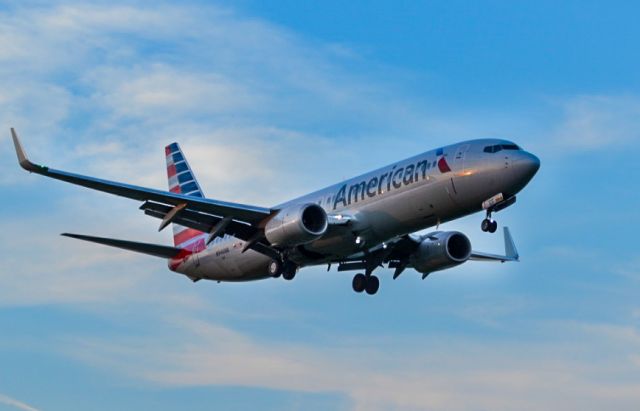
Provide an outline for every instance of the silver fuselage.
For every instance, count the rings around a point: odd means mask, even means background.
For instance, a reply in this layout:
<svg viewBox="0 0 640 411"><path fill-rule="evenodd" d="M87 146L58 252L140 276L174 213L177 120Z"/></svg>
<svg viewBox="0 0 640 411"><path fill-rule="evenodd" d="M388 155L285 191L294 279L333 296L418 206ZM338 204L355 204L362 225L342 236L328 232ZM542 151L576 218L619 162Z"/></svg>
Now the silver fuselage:
<svg viewBox="0 0 640 411"><path fill-rule="evenodd" d="M506 198L513 196L526 186L538 169L539 161L534 155L520 149L502 150L498 152L485 152L487 147L503 144L516 146L507 140L482 139L463 142L426 152L278 205L273 208L278 209L295 204L317 203L329 214L348 216L351 222L344 226L332 226L323 237L309 244L292 249L288 257L300 267L337 262L397 237L418 231L480 211L485 200L499 193ZM193 255L175 270L193 277L224 281L250 281L269 277L267 270L270 258L252 250L241 253L245 241L229 236L216 239L205 251Z"/></svg>

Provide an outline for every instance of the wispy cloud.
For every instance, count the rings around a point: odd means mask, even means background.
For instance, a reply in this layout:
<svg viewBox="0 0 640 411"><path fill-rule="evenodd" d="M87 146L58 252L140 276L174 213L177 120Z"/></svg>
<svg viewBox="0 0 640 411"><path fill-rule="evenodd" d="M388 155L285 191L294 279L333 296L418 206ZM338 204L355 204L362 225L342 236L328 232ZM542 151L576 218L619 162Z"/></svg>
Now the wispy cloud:
<svg viewBox="0 0 640 411"><path fill-rule="evenodd" d="M421 340L394 340L391 347L384 339L350 340L358 355L344 345L326 344L316 347L292 343L257 340L226 327L199 320L175 317L167 324L177 332L150 347L146 339L125 339L117 342L94 340L73 341L74 350L68 354L82 361L164 386L225 386L256 387L307 392L334 392L346 394L353 401L354 409L440 409L455 410L478 409L514 409L569 408L600 409L615 399L617 409L632 410L640 399L640 381L637 377L637 369L624 365L624 357L639 348L636 331L623 327L563 323L546 325L556 329L571 329L571 341L560 342L554 339L546 343L515 343L507 345L490 341L466 341L442 335ZM600 361L587 365L567 355L576 350L576 343L588 337L594 342L580 345L578 351L611 345L620 346L631 343L621 355L607 355ZM604 372L609 376L606 382L599 379Z"/></svg>
<svg viewBox="0 0 640 411"><path fill-rule="evenodd" d="M386 100L390 92L344 70L340 62L347 54L299 38L286 30L259 19L246 18L218 6L194 7L160 3L150 7L125 4L107 6L61 1L50 6L14 3L0 15L0 41L9 47L0 48L0 120L8 126L0 135L0 183L12 187L30 186L35 192L50 193L46 202L25 197L21 201L43 204L37 211L13 213L2 222L4 231L31 233L17 238L1 237L3 261L11 268L0 275L3 305L81 304L147 296L141 285L150 278L149 268L138 270L134 261L143 261L169 275L162 262L148 259L59 238L58 232L78 230L113 236L159 242L152 235L158 222L145 220L131 202L126 213L123 203L99 193L69 188L75 195L63 197L61 184L29 176L17 167L7 129L16 125L32 158L52 166L165 189L163 145L172 141L180 141L209 196L269 206L342 177L335 167L326 168L327 160L345 162L345 169L358 169L357 162L371 159L346 160L362 141L334 143L331 136L311 131L314 125L338 119L357 118L356 124L367 123L366 117L381 121L376 101L394 111ZM311 177L297 172L301 169L325 169L327 173ZM34 249L38 250L38 259L28 258ZM385 114L383 121L393 122L393 115Z"/></svg>
<svg viewBox="0 0 640 411"><path fill-rule="evenodd" d="M318 43L271 23L216 6L177 6L166 3L90 5L80 2L60 2L47 6L13 1L10 11L0 15L0 120L7 130L0 130L0 183L21 201L0 218L3 233L23 233L0 237L0 255L6 268L0 274L0 306L70 305L82 311L99 304L103 316L109 309L133 312L139 303L152 326L142 326L140 337L113 335L88 337L81 329L61 351L87 365L162 386L241 386L305 392L331 392L349 396L355 409L599 409L611 407L634 410L640 401L637 330L630 326L558 324L550 326L525 318L525 329L540 327L537 336L550 342L453 336L436 330L416 330L417 337L384 337L388 323L373 326L376 337L361 336L357 328L329 334L322 343L288 342L286 338L265 338L230 324L229 318L269 316L262 311L233 313L234 308L216 306L219 289L231 294L235 287L198 283L196 287L166 270L162 261L58 238L58 232L73 231L156 242L167 241L155 232L158 222L144 218L133 203L28 175L17 167L7 127L17 125L31 156L53 166L159 188L166 187L162 146L178 140L210 197L268 206L388 162L451 141L484 136L510 136L546 148L592 150L611 144L628 144L637 140L639 99L632 96L571 96L546 103L545 111L553 111L537 128L525 112L500 108L493 112L461 112L400 93L390 81L388 68L380 74L373 63L359 60L357 52L343 45ZM511 298L463 297L439 311L446 320L464 319L491 335L505 332L515 314L525 317L544 303L520 294ZM542 249L539 262L576 255L573 248ZM499 269L471 265L461 277L470 282ZM478 235L473 248L500 252L500 241ZM283 286L274 282L238 285L249 295ZM278 319L291 319L299 308L285 298ZM621 268L621 276L635 277L636 263ZM478 220L459 223L467 232L477 232ZM203 312L220 314L219 322L200 320ZM395 301L390 312L396 312L403 303ZM416 313L398 313L414 320Z"/></svg>
<svg viewBox="0 0 640 411"><path fill-rule="evenodd" d="M13 408L16 409L24 411L38 411L38 409L31 406L23 402L10 397L6 395L0 393L0 403L4 404Z"/></svg>
<svg viewBox="0 0 640 411"><path fill-rule="evenodd" d="M557 139L557 143L567 150L593 150L605 147L617 147L621 148L631 143L637 143L640 139L640 99L633 95L582 95L563 100L558 104L562 110L563 118L553 134L553 138Z"/></svg>

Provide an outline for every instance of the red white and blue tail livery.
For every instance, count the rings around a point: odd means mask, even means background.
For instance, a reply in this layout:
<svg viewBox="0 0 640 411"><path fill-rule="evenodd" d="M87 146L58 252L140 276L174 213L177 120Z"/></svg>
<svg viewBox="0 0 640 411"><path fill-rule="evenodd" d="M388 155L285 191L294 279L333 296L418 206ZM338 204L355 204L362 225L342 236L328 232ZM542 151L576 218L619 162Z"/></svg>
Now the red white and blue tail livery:
<svg viewBox="0 0 640 411"><path fill-rule="evenodd" d="M175 142L165 147L168 183L169 191L173 193L189 196L204 198L203 192L178 144ZM197 230L174 223L173 228L174 245L179 248L186 249L193 252L199 252L205 249L205 243L207 234Z"/></svg>

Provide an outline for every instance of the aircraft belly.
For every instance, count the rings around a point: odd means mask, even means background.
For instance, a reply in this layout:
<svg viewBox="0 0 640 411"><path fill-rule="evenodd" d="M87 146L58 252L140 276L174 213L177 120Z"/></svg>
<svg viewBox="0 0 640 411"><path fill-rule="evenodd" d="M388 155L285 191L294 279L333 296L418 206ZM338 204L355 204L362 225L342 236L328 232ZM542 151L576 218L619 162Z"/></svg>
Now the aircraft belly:
<svg viewBox="0 0 640 411"><path fill-rule="evenodd" d="M355 242L356 234L349 228L341 228L340 231L324 237L322 239L305 246L304 247L305 253L299 250L295 250L291 257L294 262L301 264L312 263L315 259L306 255L310 253L317 254L318 259L322 259L322 257L337 256L348 256L360 250Z"/></svg>
<svg viewBox="0 0 640 411"><path fill-rule="evenodd" d="M252 250L248 250L244 253L241 253L242 241L236 240L233 242L229 241L213 247L204 252L193 255L178 268L177 271L193 278L200 278L218 281L235 282L248 281L260 279L269 277L267 271L267 267L270 260L269 258Z"/></svg>

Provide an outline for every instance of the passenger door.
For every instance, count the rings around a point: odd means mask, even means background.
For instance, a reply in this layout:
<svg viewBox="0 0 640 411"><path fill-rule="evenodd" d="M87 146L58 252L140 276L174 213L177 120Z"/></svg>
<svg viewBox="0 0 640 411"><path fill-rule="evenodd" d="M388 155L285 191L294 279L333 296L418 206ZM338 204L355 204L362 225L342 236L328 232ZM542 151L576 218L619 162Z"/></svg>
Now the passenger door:
<svg viewBox="0 0 640 411"><path fill-rule="evenodd" d="M458 147L456 150L453 160L453 172L463 172L465 168L464 162L466 155L470 147L469 143Z"/></svg>

